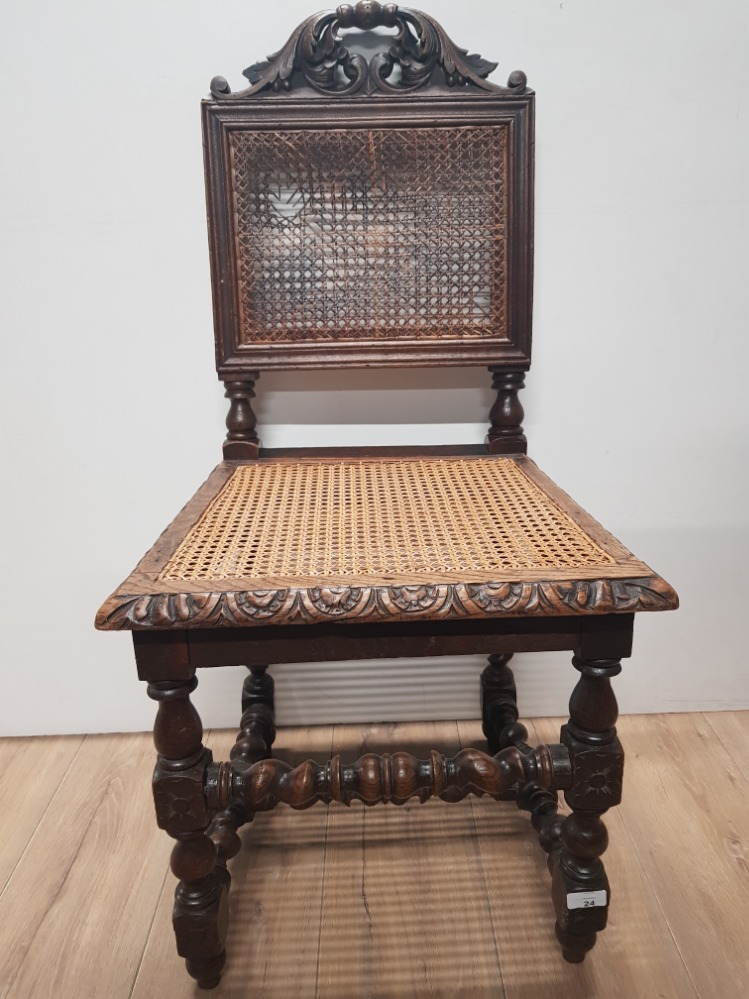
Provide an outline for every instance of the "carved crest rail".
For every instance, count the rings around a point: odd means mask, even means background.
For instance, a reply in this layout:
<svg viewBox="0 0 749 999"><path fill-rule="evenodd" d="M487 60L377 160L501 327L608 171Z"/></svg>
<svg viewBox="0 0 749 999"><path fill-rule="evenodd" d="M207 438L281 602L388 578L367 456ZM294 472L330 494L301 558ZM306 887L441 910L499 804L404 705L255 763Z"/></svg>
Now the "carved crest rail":
<svg viewBox="0 0 749 999"><path fill-rule="evenodd" d="M279 92L293 89L295 75L301 75L309 86L322 93L340 96L376 92L388 94L407 93L429 85L437 68L441 69L448 87L472 86L488 92L521 92L526 84L526 75L519 70L512 73L505 89L485 79L498 65L456 45L436 20L424 13L391 3L382 4L374 0L361 0L356 5L342 4L334 10L314 15L303 22L278 52L243 71L251 86L233 94L224 76L216 76L211 83L211 94L218 100L250 98L264 91ZM368 31L375 29L395 29L395 35L382 35L384 51L378 52L368 61L360 53L352 53L343 42L341 32L353 28Z"/></svg>

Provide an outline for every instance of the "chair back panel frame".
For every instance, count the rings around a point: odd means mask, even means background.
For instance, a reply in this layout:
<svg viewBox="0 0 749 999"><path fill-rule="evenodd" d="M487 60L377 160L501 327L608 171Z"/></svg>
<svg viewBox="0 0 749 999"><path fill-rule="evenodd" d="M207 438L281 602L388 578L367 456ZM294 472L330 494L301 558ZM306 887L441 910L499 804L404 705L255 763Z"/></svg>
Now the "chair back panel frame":
<svg viewBox="0 0 749 999"><path fill-rule="evenodd" d="M386 366L483 365L526 369L530 365L531 337L533 231L533 93L470 91L434 86L413 94L326 97L307 87L297 94L234 95L228 100L215 96L202 103L208 213L218 375L225 382L251 378L257 370ZM490 318L478 335L451 335L438 330L439 316L433 318L430 336L412 326L419 321L401 319L402 326L389 332L357 330L353 337L331 325L320 329L309 323L298 338L292 335L265 342L247 337L243 323L243 268L252 268L252 261L244 260L239 230L253 223L242 216L253 199L237 196L238 163L236 149L264 146L278 159L279 149L309 135L311 145L325 146L326 138L338 132L351 137L354 130L387 143L389 139L407 149L412 137L430 134L433 150L435 129L444 129L447 142L466 135L467 129L492 129L505 139L502 188L505 198L502 272L493 269L492 295L503 297L501 323ZM289 326L301 327L300 318L315 307L299 293L295 303L293 275L289 299ZM364 269L361 280L398 282L398 274L367 274ZM416 240L428 245L430 234L416 220ZM469 175L472 168L471 149L453 155L459 163L467 159ZM358 295L356 286L340 288L342 297ZM247 155L241 169L253 173L252 155ZM355 253L367 253L356 244L356 233L349 245ZM403 249L398 247L395 257L403 261ZM284 275L275 270L282 290ZM404 129L426 130L402 135ZM445 252L454 254L455 242ZM478 174L487 168L478 163Z"/></svg>

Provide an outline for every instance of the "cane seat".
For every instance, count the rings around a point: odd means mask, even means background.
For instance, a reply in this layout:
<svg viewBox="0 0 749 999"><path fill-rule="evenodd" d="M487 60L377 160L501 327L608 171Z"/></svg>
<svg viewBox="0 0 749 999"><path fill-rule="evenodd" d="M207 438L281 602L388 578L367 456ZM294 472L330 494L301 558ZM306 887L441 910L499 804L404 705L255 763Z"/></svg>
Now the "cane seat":
<svg viewBox="0 0 749 999"><path fill-rule="evenodd" d="M270 459L251 463L223 463L132 575L105 605L97 621L100 628L193 627L205 624L289 624L328 620L439 619L497 615L514 616L664 609L675 603L672 589L577 506L526 457L450 456Z"/></svg>

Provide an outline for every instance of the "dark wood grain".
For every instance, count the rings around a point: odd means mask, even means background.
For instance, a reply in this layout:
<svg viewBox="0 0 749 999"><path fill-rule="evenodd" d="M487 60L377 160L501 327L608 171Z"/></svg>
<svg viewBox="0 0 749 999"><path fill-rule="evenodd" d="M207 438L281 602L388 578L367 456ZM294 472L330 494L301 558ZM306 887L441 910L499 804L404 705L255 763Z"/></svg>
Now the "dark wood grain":
<svg viewBox="0 0 749 999"><path fill-rule="evenodd" d="M161 678L158 672L152 675L149 656L141 657L141 649L155 635L186 639L189 645L189 662L193 668L243 665L252 659L275 663L344 661L359 658L372 660L403 657L454 656L496 652L509 653L572 650L580 654L595 654L603 647L609 655L630 656L634 615L630 614L600 617L488 619L433 622L373 622L342 626L332 623L312 625L304 628L271 625L259 628L197 629L179 632L132 632L142 679ZM592 622L600 623L601 628L591 629Z"/></svg>
<svg viewBox="0 0 749 999"><path fill-rule="evenodd" d="M210 629L132 632L139 677L150 682L191 679L196 669L267 662L284 663L345 661L359 657L374 660L381 658L451 656L493 652L508 655L521 652L572 650L580 657L598 658L604 655L621 658L631 655L634 614L593 617L530 619L495 619L464 621L373 623L342 627L335 624L322 624L301 628L293 626L270 626L254 629Z"/></svg>

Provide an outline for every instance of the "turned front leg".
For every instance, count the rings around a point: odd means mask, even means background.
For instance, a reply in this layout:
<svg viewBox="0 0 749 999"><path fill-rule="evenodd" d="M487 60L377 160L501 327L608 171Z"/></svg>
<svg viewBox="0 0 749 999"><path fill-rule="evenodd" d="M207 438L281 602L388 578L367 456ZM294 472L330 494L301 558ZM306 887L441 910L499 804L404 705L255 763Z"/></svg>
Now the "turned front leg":
<svg viewBox="0 0 749 999"><path fill-rule="evenodd" d="M564 957L570 962L580 962L595 943L597 932L606 927L610 890L601 857L608 845L608 836L600 815L621 800L624 754L615 729L619 708L609 680L622 670L619 660L584 660L575 656L572 664L582 673L570 699L570 720L561 730L561 741L569 750L572 776L570 786L565 791L565 799L573 811L562 823L560 847L552 852L552 891L557 919L557 936L562 945Z"/></svg>
<svg viewBox="0 0 749 999"><path fill-rule="evenodd" d="M194 677L190 680L149 683L148 693L159 705L154 730L154 739L158 755L153 781L153 790L158 824L177 840L171 855L171 869L179 881L175 894L173 917L178 953L186 959L187 970L203 989L218 985L225 960L225 943L227 926L229 875L225 868L217 865L217 848L206 834L211 815L205 804L204 783L207 768L213 756L202 744L202 724L189 696L198 683Z"/></svg>

